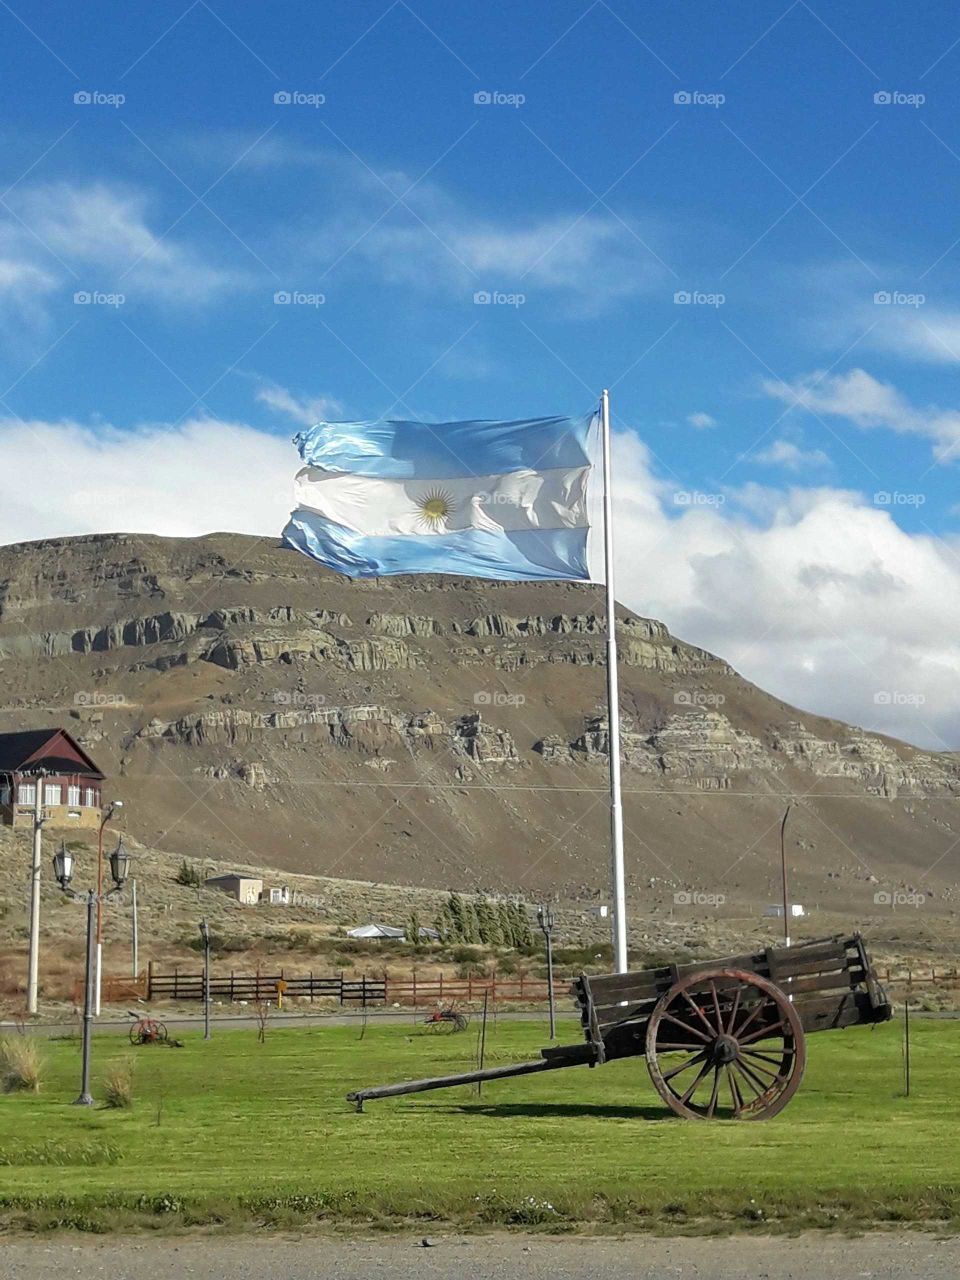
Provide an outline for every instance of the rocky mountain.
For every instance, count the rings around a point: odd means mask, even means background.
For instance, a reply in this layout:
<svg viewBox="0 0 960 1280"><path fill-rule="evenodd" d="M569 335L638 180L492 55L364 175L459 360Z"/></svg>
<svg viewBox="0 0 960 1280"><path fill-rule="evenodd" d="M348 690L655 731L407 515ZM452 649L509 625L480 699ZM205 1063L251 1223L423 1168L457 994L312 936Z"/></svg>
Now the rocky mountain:
<svg viewBox="0 0 960 1280"><path fill-rule="evenodd" d="M335 575L272 540L218 533L194 540L107 534L0 547L0 727L6 730L64 724L109 775L108 791L123 799L128 827L143 843L185 854L391 883L557 892L567 899L607 898L605 626L601 588L582 584L506 584L442 577L350 581ZM797 897L816 909L870 913L891 905L949 911L956 897L960 820L960 761L796 710L750 684L720 659L672 636L662 622L619 612L628 872L632 902L660 910L749 912L778 898L780 822L788 797L799 798L788 824L788 854Z"/></svg>

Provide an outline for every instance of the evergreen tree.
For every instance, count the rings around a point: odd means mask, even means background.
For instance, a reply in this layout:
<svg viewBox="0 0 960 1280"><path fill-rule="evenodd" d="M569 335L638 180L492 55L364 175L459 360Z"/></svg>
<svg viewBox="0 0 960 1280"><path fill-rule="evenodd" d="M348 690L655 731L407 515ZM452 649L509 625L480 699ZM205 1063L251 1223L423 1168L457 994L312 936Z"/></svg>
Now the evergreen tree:
<svg viewBox="0 0 960 1280"><path fill-rule="evenodd" d="M447 905L447 909L450 919L450 931L453 940L461 942L469 941L470 926L467 919L467 908L463 899L458 893L451 893Z"/></svg>
<svg viewBox="0 0 960 1280"><path fill-rule="evenodd" d="M516 949L519 945L517 937L516 925L513 914L511 904L505 900L501 900L498 905L498 920L502 939L505 946Z"/></svg>
<svg viewBox="0 0 960 1280"><path fill-rule="evenodd" d="M419 945L421 940L420 936L421 924L420 918L418 913L415 908L412 913L408 924L406 930L407 941L414 945Z"/></svg>

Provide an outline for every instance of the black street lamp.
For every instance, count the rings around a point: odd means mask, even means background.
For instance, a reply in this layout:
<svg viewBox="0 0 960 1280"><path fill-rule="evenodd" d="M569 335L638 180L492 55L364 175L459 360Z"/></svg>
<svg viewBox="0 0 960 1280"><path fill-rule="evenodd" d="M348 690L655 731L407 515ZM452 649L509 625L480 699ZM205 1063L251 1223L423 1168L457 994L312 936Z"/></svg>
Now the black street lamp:
<svg viewBox="0 0 960 1280"><path fill-rule="evenodd" d="M81 1092L74 1105L89 1106L95 1102L90 1092L90 1071L91 1033L93 1016L95 971L95 951L97 908L105 900L121 890L129 872L130 858L121 840L109 860L115 887L106 893L91 889L84 894L75 892L70 886L74 871L74 856L63 843L53 859L54 874L63 891L74 900L85 901L87 910L82 1057Z"/></svg>
<svg viewBox="0 0 960 1280"><path fill-rule="evenodd" d="M546 952L548 979L549 1021L550 1025L549 1032L551 1041L556 1038L555 1019L555 1003L554 996L552 935L555 923L554 913L550 905L542 904L537 908L537 920L546 940Z"/></svg>

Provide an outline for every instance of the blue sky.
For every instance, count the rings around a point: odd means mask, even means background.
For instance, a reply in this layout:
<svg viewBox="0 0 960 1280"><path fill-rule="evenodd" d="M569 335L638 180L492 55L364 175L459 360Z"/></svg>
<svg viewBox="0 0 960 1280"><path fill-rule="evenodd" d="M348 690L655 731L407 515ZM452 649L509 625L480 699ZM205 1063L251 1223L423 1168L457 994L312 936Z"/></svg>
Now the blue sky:
<svg viewBox="0 0 960 1280"><path fill-rule="evenodd" d="M60 499L31 505L10 468L0 531L6 540L124 525L195 533L110 488L144 442L172 468L165 493L190 484L198 438L262 449L279 476L291 430L315 416L505 417L580 412L609 384L621 449L626 599L641 612L660 612L677 632L715 647L783 696L936 746L960 743L957 634L960 305L959 13L947 3L662 5L580 0L471 6L431 0L237 6L205 3L71 8L44 3L0 5L7 70L0 87L0 429L27 459L56 455L65 438L97 460L78 509L69 471L49 479ZM269 479L271 507L255 514L246 491L234 526L267 533L281 504ZM902 635L877 636L892 614L902 620ZM210 501L210 520L233 512Z"/></svg>

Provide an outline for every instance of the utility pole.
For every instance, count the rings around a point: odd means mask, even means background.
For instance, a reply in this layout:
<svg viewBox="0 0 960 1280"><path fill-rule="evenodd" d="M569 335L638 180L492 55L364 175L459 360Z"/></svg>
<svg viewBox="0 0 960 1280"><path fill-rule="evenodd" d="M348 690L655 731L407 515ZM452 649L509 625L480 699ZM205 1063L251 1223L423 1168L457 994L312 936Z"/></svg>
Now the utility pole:
<svg viewBox="0 0 960 1280"><path fill-rule="evenodd" d="M788 887L787 866L785 848L785 830L793 801L788 804L783 816L780 832L782 887L784 943L785 947L791 947L790 926L790 909Z"/></svg>
<svg viewBox="0 0 960 1280"><path fill-rule="evenodd" d="M210 1020L210 935L207 921L204 917L199 926L204 948L204 967L203 988L204 1010L204 1040L209 1041L211 1037Z"/></svg>
<svg viewBox="0 0 960 1280"><path fill-rule="evenodd" d="M29 1015L36 1015L38 1008L40 905L42 841L42 830L45 820L43 813L43 781L46 771L38 770L35 774L35 788L32 845L32 856L30 902L30 924L28 962L27 1011Z"/></svg>
<svg viewBox="0 0 960 1280"><path fill-rule="evenodd" d="M98 834L96 920L95 971L95 996L94 1000L95 1016L99 1017L101 1013L102 955L103 929L103 843L104 829L111 820L117 810L123 808L123 802L118 800L111 802L100 824Z"/></svg>
<svg viewBox="0 0 960 1280"><path fill-rule="evenodd" d="M137 881L133 878L132 883L132 978L137 979L139 975L139 949L138 926Z"/></svg>
<svg viewBox="0 0 960 1280"><path fill-rule="evenodd" d="M555 922L553 911L549 905L543 904L538 907L537 914L538 923L545 937L546 947L549 1012L549 1036L551 1040L556 1039L555 1016L555 1007L553 970L552 934Z"/></svg>

